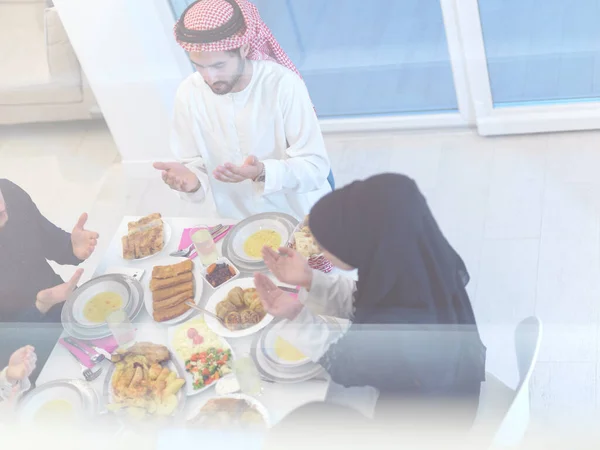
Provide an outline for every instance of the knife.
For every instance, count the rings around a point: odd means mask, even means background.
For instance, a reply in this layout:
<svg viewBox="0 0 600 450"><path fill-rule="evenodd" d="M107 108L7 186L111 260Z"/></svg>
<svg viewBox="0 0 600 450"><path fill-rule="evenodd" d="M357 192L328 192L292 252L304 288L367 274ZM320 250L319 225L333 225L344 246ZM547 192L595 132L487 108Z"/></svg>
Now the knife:
<svg viewBox="0 0 600 450"><path fill-rule="evenodd" d="M90 358L90 360L94 365L106 359L106 356L99 352L94 349L94 353L86 349L87 345L75 340L74 338L68 337L64 337L64 341L81 351Z"/></svg>

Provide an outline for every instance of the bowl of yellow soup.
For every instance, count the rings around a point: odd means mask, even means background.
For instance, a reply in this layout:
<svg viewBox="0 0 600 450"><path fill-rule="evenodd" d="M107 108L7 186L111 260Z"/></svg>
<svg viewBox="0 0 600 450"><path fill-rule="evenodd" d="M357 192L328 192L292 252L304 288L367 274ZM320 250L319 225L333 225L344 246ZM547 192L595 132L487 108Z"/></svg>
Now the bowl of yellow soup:
<svg viewBox="0 0 600 450"><path fill-rule="evenodd" d="M73 425L78 422L88 406L83 394L75 385L71 385L66 381L58 381L41 385L26 395L19 404L19 419L22 423L37 426L52 426L56 425L65 426Z"/></svg>
<svg viewBox="0 0 600 450"><path fill-rule="evenodd" d="M73 303L69 302L72 308L73 318L80 326L87 327L97 327L106 325L106 317L113 312L121 309L126 310L131 300L132 293L129 284L124 280L117 277L99 277L101 278L91 280L83 285L74 292L75 297Z"/></svg>
<svg viewBox="0 0 600 450"><path fill-rule="evenodd" d="M266 358L271 362L279 366L288 367L297 367L309 363L310 359L297 348L293 344L290 340L286 339L284 330L286 326L290 326L288 320L282 320L269 329L263 340L263 352Z"/></svg>
<svg viewBox="0 0 600 450"><path fill-rule="evenodd" d="M266 246L276 250L286 244L290 236L290 232L286 226L280 221L272 219L261 219L252 222L237 231L233 240L232 246L236 256L243 261L250 262L263 261L262 249Z"/></svg>

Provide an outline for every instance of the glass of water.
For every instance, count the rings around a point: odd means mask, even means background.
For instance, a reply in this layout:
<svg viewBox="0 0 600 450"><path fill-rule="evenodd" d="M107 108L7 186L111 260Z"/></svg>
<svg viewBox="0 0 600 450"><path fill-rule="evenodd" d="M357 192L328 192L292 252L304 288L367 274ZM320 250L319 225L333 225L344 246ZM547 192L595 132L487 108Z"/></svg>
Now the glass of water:
<svg viewBox="0 0 600 450"><path fill-rule="evenodd" d="M219 257L219 254L215 242L208 229L200 229L192 234L191 238L202 264L207 267L216 262Z"/></svg>
<svg viewBox="0 0 600 450"><path fill-rule="evenodd" d="M263 390L260 374L250 355L245 355L234 359L233 364L234 372L240 386L242 392L247 395L256 397L261 395Z"/></svg>
<svg viewBox="0 0 600 450"><path fill-rule="evenodd" d="M106 319L107 324L115 339L119 347L124 347L135 342L135 329L124 310L118 310L109 314Z"/></svg>

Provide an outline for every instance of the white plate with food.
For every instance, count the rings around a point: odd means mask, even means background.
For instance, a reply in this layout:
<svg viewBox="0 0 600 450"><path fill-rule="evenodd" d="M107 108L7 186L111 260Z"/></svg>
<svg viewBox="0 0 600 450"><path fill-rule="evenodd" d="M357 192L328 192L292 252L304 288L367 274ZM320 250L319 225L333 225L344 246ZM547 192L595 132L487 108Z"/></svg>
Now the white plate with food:
<svg viewBox="0 0 600 450"><path fill-rule="evenodd" d="M104 393L107 409L121 417L142 424L145 420L173 418L182 412L186 398L183 388L186 382L183 370L172 358L168 348L162 345L145 342L138 342L132 346L114 353L112 359L114 363L109 369L105 380Z"/></svg>
<svg viewBox="0 0 600 450"><path fill-rule="evenodd" d="M323 367L317 364L310 362L297 367L288 367L273 363L267 359L263 351L263 339L264 335L258 335L253 342L251 355L258 370L264 378L271 380L277 383L286 384L292 384L306 381L323 375L324 371Z"/></svg>
<svg viewBox="0 0 600 450"><path fill-rule="evenodd" d="M70 423L74 424L84 419L89 419L98 413L98 399L92 388L77 380L57 380L39 386L25 395L19 402L18 411L19 421L24 424L40 426L57 425L65 426Z"/></svg>
<svg viewBox="0 0 600 450"><path fill-rule="evenodd" d="M222 325L220 321L213 317L206 315L205 319L208 326L217 334L224 337L237 338L251 335L261 330L273 320L273 316L265 312L255 287L254 278L242 278L233 281L216 290L207 303L205 309L221 318L228 326Z"/></svg>
<svg viewBox="0 0 600 450"><path fill-rule="evenodd" d="M204 287L201 265L191 260L171 257L157 261L150 274L143 283L144 289L144 304L148 313L155 321L164 325L171 326L187 320L194 312L185 302L192 301L196 304L200 303Z"/></svg>
<svg viewBox="0 0 600 450"><path fill-rule="evenodd" d="M232 348L226 340L219 336L208 327L202 315L195 317L184 323L168 329L168 340L172 355L186 371L186 391L188 396L199 394L215 385L217 381L226 377L232 377L233 375L230 365L234 357Z"/></svg>
<svg viewBox="0 0 600 450"><path fill-rule="evenodd" d="M84 340L91 340L104 338L113 335L106 323L92 327L81 326L75 318L73 314L73 303L77 298L79 290L90 284L99 282L105 280L119 280L125 282L131 290L131 299L124 309L130 321L133 321L144 307L143 302L144 294L142 284L136 280L127 276L116 274L108 274L93 279L84 284L67 299L61 313L61 322L66 332L73 337Z"/></svg>
<svg viewBox="0 0 600 450"><path fill-rule="evenodd" d="M73 293L75 297L72 304L72 311L73 317L79 326L87 328L101 327L106 324L106 317L113 312L122 309L127 310L129 304L132 299L132 291L129 284L123 279L118 277L102 277L91 280L83 285Z"/></svg>
<svg viewBox="0 0 600 450"><path fill-rule="evenodd" d="M136 221L129 222L126 234L121 238L122 244L122 258L129 261L138 261L148 259L159 255L168 245L172 236L172 231L170 225L164 221L159 213L155 213L144 217Z"/></svg>
<svg viewBox="0 0 600 450"><path fill-rule="evenodd" d="M289 240L290 232L288 228L279 220L265 218L251 222L236 231L232 244L233 251L238 258L247 262L253 262L262 261L262 250L265 245L276 250L285 244Z"/></svg>
<svg viewBox="0 0 600 450"><path fill-rule="evenodd" d="M187 427L209 430L244 431L263 431L271 427L271 423L268 411L264 405L254 398L243 394L231 394L229 395L209 399L191 413L187 418Z"/></svg>
<svg viewBox="0 0 600 450"><path fill-rule="evenodd" d="M281 320L265 331L262 341L262 350L267 359L280 366L293 368L302 366L311 362L310 358L306 356L299 350L281 336L284 327L288 324L288 320Z"/></svg>
<svg viewBox="0 0 600 450"><path fill-rule="evenodd" d="M299 252L303 256L308 259L313 258L317 258L323 256L322 251L312 233L309 226L309 216L306 216L303 222L298 224L289 238L286 245L291 248Z"/></svg>

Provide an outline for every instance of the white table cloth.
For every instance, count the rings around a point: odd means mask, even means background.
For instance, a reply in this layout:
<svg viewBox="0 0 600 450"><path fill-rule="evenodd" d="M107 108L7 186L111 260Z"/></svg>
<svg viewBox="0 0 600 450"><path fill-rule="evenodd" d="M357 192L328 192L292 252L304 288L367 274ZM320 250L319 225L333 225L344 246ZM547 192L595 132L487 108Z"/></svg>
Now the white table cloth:
<svg viewBox="0 0 600 450"><path fill-rule="evenodd" d="M121 237L127 233L127 223L138 219L135 217L124 217L106 253L95 271L94 276L103 275L111 266L122 267L142 268L146 270L142 283L146 283L154 265L177 249L184 228L188 228L200 225L232 224L235 222L218 219L170 218L163 218L172 228L172 238L160 254L148 259L137 261L126 261L121 256ZM279 384L263 382L263 393L258 399L269 410L271 421L275 423L290 412L306 403L325 400L328 383L321 380L312 380L295 384ZM38 378L37 385L59 379L82 379L82 368L62 345L57 343ZM168 327L155 322L144 308L135 321L137 329L136 339L140 341L145 340L168 346L167 337ZM186 414L192 414L207 399L216 395L214 386L204 392L187 398ZM228 339L236 355L242 355L249 352L253 337L244 338ZM91 384L103 401L104 385L109 362L102 362L103 374ZM200 305L205 305L214 291L205 283ZM222 246L222 240L217 244L220 251Z"/></svg>

